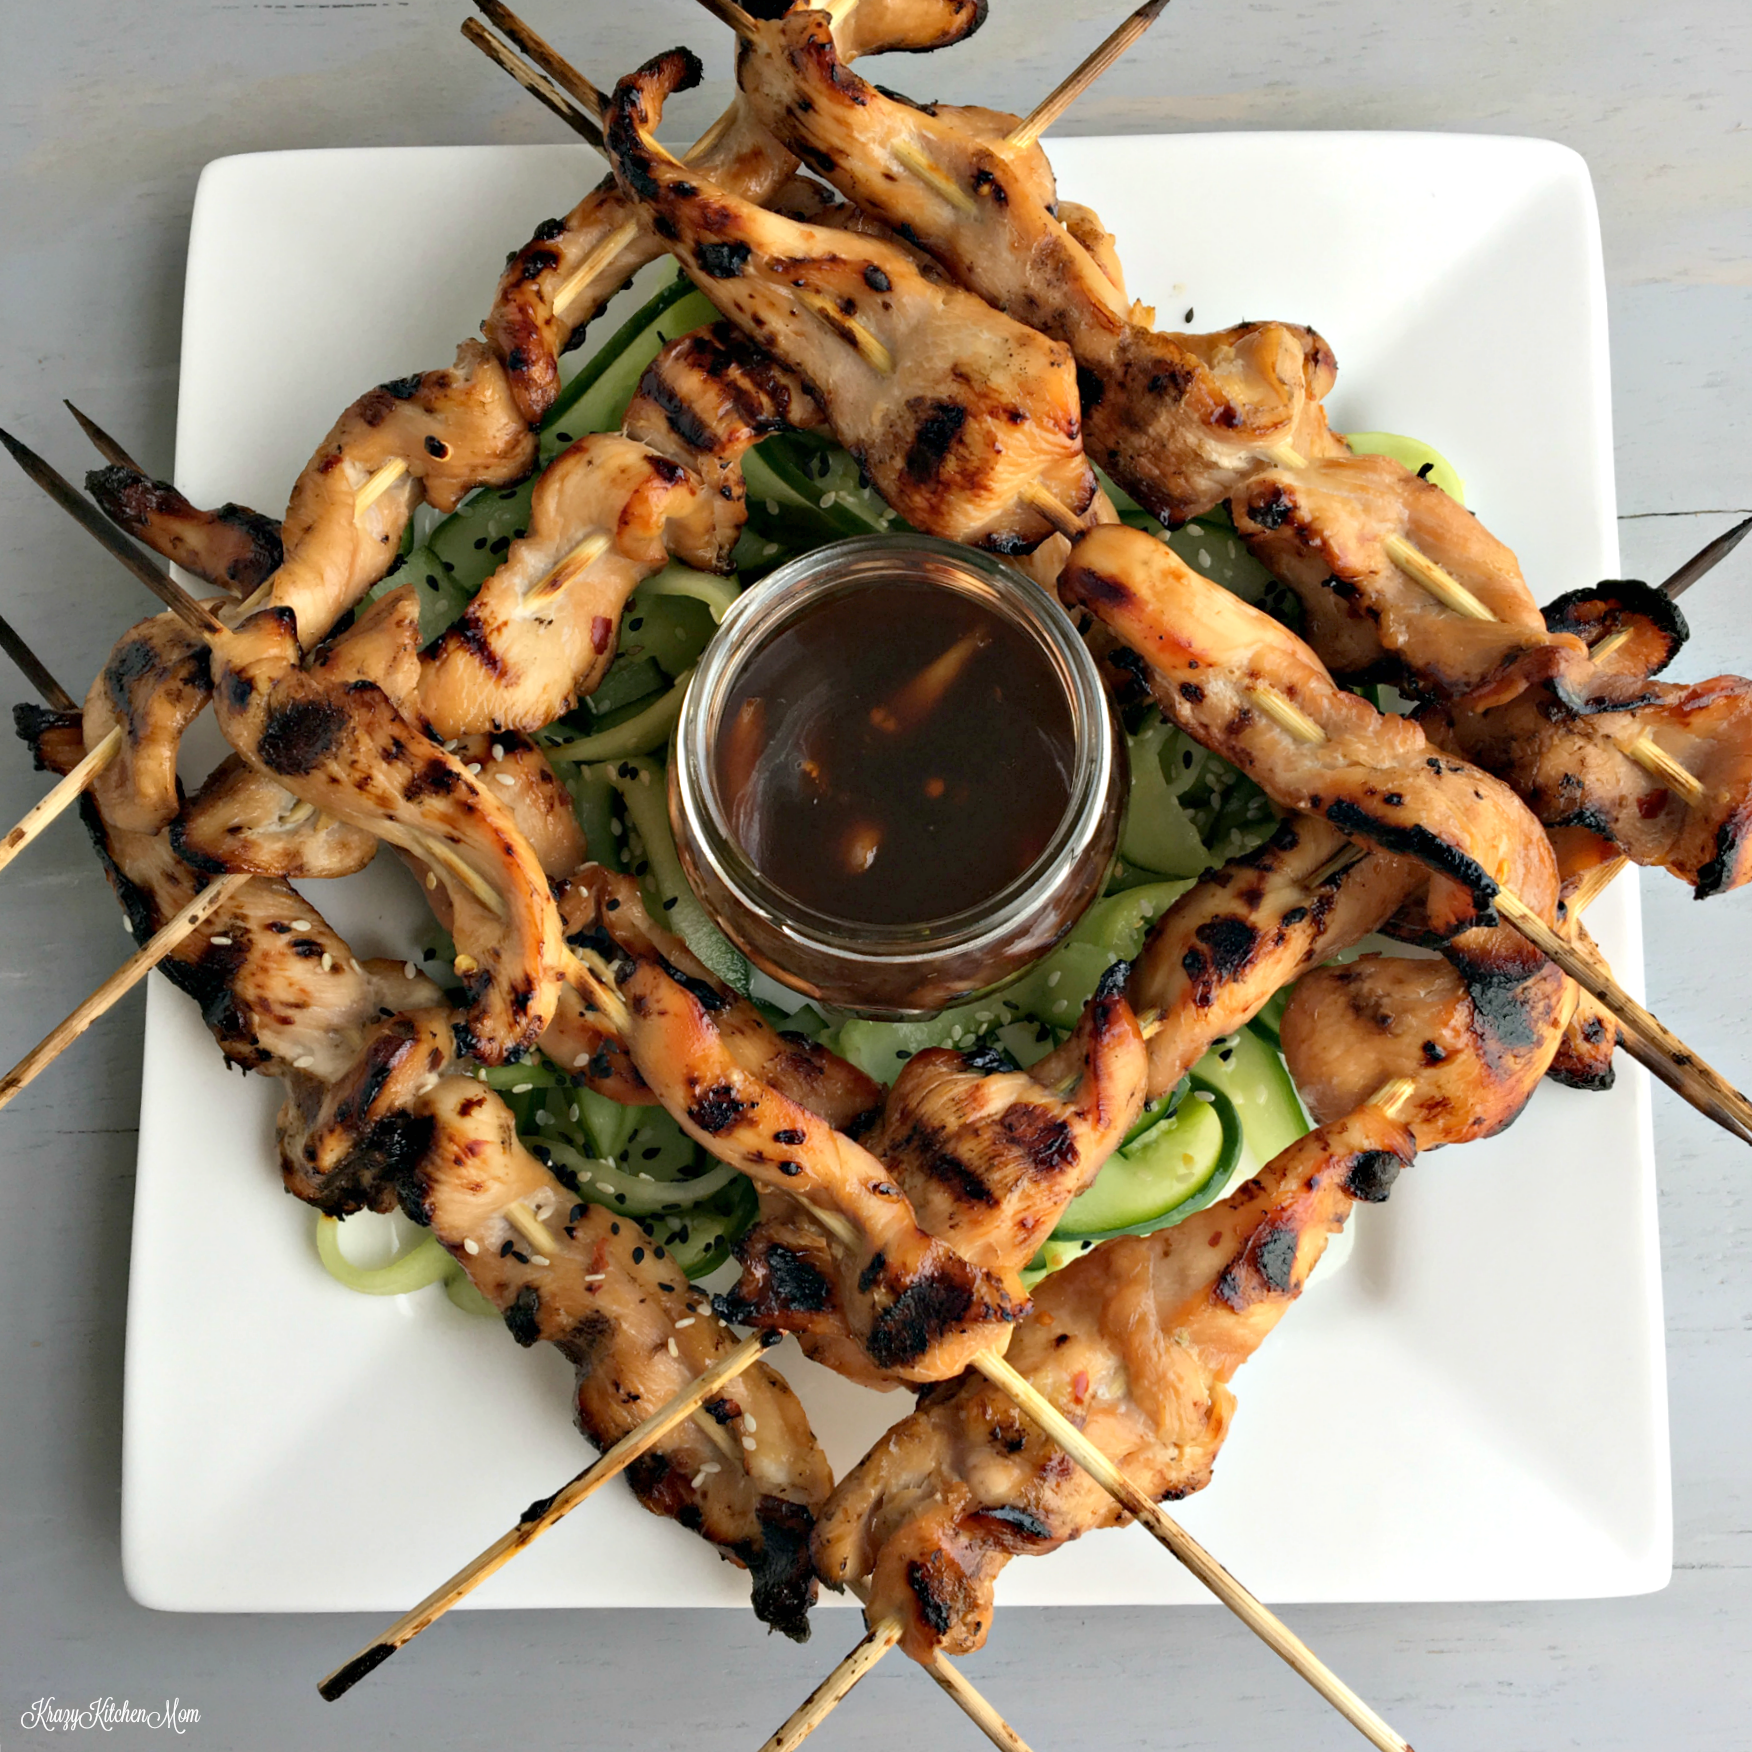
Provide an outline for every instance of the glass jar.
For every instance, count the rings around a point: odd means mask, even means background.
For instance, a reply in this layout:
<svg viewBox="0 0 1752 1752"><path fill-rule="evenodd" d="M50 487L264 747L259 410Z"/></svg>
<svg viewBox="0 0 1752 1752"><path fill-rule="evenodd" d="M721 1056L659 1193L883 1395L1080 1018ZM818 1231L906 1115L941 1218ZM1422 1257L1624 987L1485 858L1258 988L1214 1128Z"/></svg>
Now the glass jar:
<svg viewBox="0 0 1752 1752"><path fill-rule="evenodd" d="M699 665L682 708L669 773L668 803L678 849L691 885L714 920L751 962L778 981L823 1003L878 1019L918 1018L997 988L1052 948L1098 895L1115 850L1126 787L1124 746L1092 658L1059 604L1031 580L987 554L921 535L865 536L816 550L777 570L735 601ZM1045 848L1019 876L979 903L949 915L898 924L867 924L818 911L777 886L752 862L733 830L716 754L743 666L806 611L850 593L921 581L968 596L1027 638L1062 689L1069 720L1068 803Z"/></svg>

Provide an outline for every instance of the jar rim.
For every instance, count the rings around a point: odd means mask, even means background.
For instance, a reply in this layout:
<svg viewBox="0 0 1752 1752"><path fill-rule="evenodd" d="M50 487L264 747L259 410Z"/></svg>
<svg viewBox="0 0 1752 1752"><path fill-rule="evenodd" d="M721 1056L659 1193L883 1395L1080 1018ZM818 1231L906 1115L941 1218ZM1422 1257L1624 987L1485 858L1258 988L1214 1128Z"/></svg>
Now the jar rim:
<svg viewBox="0 0 1752 1752"><path fill-rule="evenodd" d="M812 550L776 570L735 600L702 658L681 708L670 772L670 802L679 841L685 831L731 898L773 923L804 954L848 960L902 961L970 951L1003 939L1077 862L1101 826L1113 773L1114 747L1104 691L1092 657L1058 603L1034 581L994 556L925 535L906 532L856 537ZM757 652L812 605L865 588L917 581L922 561L927 581L975 598L1031 637L1061 684L1073 729L1067 805L1046 847L1024 871L993 894L952 914L915 922L879 924L846 919L809 906L768 879L747 855L731 827L714 758L723 711L736 677Z"/></svg>

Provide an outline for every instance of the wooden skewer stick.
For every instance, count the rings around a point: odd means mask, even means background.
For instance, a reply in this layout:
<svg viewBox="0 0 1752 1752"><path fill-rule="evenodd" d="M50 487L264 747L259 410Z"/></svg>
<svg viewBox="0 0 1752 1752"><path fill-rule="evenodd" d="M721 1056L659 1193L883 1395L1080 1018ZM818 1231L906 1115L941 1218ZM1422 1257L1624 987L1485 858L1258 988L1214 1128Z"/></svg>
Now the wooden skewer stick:
<svg viewBox="0 0 1752 1752"><path fill-rule="evenodd" d="M56 710L66 712L79 710L77 702L48 671L37 656L4 618L0 616L0 646L47 703Z"/></svg>
<svg viewBox="0 0 1752 1752"><path fill-rule="evenodd" d="M1752 515L1709 542L1662 583L1658 588L1670 598L1677 598L1730 554L1752 530Z"/></svg>
<svg viewBox="0 0 1752 1752"><path fill-rule="evenodd" d="M605 120L608 97L570 63L542 36L501 0L475 0L476 6L521 53L581 106L599 129Z"/></svg>
<svg viewBox="0 0 1752 1752"><path fill-rule="evenodd" d="M1040 1428L1138 1520L1225 1605L1382 1752L1411 1752L1406 1741L1210 1554L1006 1360L989 1352L974 1357L972 1365L1007 1394Z"/></svg>
<svg viewBox="0 0 1752 1752"><path fill-rule="evenodd" d="M544 78L525 65L476 20L470 17L460 26L463 36L598 151L603 149L602 135L596 125Z"/></svg>
<svg viewBox="0 0 1752 1752"><path fill-rule="evenodd" d="M763 1348L778 1341L778 1335L762 1333L745 1340L551 1497L532 1503L514 1527L457 1572L365 1648L321 1681L318 1688L323 1699L333 1702L459 1602L506 1563L641 1456L756 1360Z"/></svg>
<svg viewBox="0 0 1752 1752"><path fill-rule="evenodd" d="M1043 517L1061 535L1073 542L1087 532L1087 524L1040 483L1031 481L1024 484L1019 493L1023 501Z"/></svg>
<svg viewBox="0 0 1752 1752"><path fill-rule="evenodd" d="M699 0L700 5L745 40L752 40L757 33L757 22L736 0Z"/></svg>
<svg viewBox="0 0 1752 1752"><path fill-rule="evenodd" d="M111 436L67 399L62 402L98 453L109 463L126 468L143 477L149 473Z"/></svg>
<svg viewBox="0 0 1752 1752"><path fill-rule="evenodd" d="M0 870L4 870L14 857L36 838L114 759L122 746L123 732L119 725L110 730L0 841Z"/></svg>
<svg viewBox="0 0 1752 1752"><path fill-rule="evenodd" d="M1455 612L1479 621L1494 621L1497 617L1470 591L1441 566L1401 535L1388 535L1382 545L1395 566L1412 578L1429 593Z"/></svg>
<svg viewBox="0 0 1752 1752"><path fill-rule="evenodd" d="M1629 1036L1637 1037L1652 1057L1635 1056L1654 1070L1657 1057L1661 1067L1655 1073L1681 1096L1744 1142L1752 1142L1752 1102L1661 1024L1652 1014L1630 997L1603 966L1562 936L1512 891L1499 887L1492 902L1500 916L1611 1012ZM1288 699L1267 686L1245 689L1247 699L1298 739L1311 743L1326 741L1326 732Z"/></svg>
<svg viewBox="0 0 1752 1752"><path fill-rule="evenodd" d="M900 1620L890 1617L879 1621L763 1745L759 1752L790 1752L808 1738L859 1681L899 1642L903 1628Z"/></svg>
<svg viewBox="0 0 1752 1752"><path fill-rule="evenodd" d="M181 909L149 941L0 1080L0 1109L4 1107L45 1068L148 973L251 877L242 873L221 877Z"/></svg>
<svg viewBox="0 0 1752 1752"><path fill-rule="evenodd" d="M1624 751L1632 760L1676 791L1688 805L1696 806L1706 793L1703 784L1673 756L1659 745L1645 729Z"/></svg>
<svg viewBox="0 0 1752 1752"><path fill-rule="evenodd" d="M1005 145L1013 149L1026 150L1075 102L1078 97L1110 69L1148 30L1164 9L1169 0L1149 0L1131 14L1006 136Z"/></svg>
<svg viewBox="0 0 1752 1752"><path fill-rule="evenodd" d="M0 429L0 441L25 473L194 631L210 638L224 634L226 627L213 612L149 562L142 551L118 531L57 472L47 462L6 431Z"/></svg>
<svg viewBox="0 0 1752 1752"><path fill-rule="evenodd" d="M385 492L407 473L407 463L400 458L393 458L377 468L355 494L354 507L354 516L357 520Z"/></svg>
<svg viewBox="0 0 1752 1752"><path fill-rule="evenodd" d="M938 1685L1002 1752L1030 1752L1027 1742L939 1648L934 1650L927 1672ZM847 1590L867 1606L870 1596L867 1582L855 1580L847 1583Z"/></svg>

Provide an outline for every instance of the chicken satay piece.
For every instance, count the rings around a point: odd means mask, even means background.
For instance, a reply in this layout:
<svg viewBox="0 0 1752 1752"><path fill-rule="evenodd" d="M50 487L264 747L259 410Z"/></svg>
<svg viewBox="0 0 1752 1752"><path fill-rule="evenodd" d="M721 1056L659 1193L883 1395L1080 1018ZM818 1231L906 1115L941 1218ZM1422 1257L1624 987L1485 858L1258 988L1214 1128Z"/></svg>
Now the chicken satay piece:
<svg viewBox="0 0 1752 1752"><path fill-rule="evenodd" d="M1420 728L1337 687L1306 644L1273 619L1190 570L1163 543L1122 525L1097 528L1080 539L1060 577L1061 596L1091 612L1129 651L1161 709L1188 734L1250 775L1279 806L1322 815L1342 832L1425 864L1432 873L1424 905L1429 929L1438 939L1468 938L1456 947L1507 975L1532 973L1543 957L1508 927L1482 927L1499 886L1509 888L1549 923L1555 916L1558 876L1548 839L1525 806L1503 782L1451 755L1437 755Z"/></svg>
<svg viewBox="0 0 1752 1752"><path fill-rule="evenodd" d="M1398 1113L1423 1149L1497 1135L1517 1118L1550 1065L1573 1014L1577 989L1554 965L1513 985L1484 981L1469 986L1457 969L1445 960L1369 954L1346 964L1317 967L1299 979L1280 1023L1283 1052L1298 1092L1313 1119L1322 1123L1354 1110L1390 1078L1412 1079L1416 1092Z"/></svg>
<svg viewBox="0 0 1752 1752"><path fill-rule="evenodd" d="M1256 472L1230 499L1235 525L1257 559L1297 593L1308 614L1307 638L1336 674L1390 680L1409 693L1486 708L1545 682L1569 699L1579 699L1592 672L1586 645L1573 631L1550 631L1522 576L1514 554L1453 498L1389 457L1344 455ZM1406 541L1449 574L1476 606L1464 613L1432 593L1393 559L1394 542Z"/></svg>
<svg viewBox="0 0 1752 1752"><path fill-rule="evenodd" d="M594 689L612 661L622 608L637 584L666 564L678 528L691 523L708 539L714 512L697 476L630 438L617 434L592 434L577 441L542 474L533 495L528 527L455 624L445 630L422 666L416 711L438 736L451 737L482 730L535 730L562 715Z"/></svg>
<svg viewBox="0 0 1752 1752"><path fill-rule="evenodd" d="M743 1066L715 1024L715 1012L728 1006L716 990L674 964L619 921L602 948L614 957L614 985L625 1017L613 1018L641 1075L683 1130L717 1158L742 1170L760 1189L792 1199L799 1214L833 1236L831 1287L847 1330L874 1372L916 1382L958 1373L973 1353L1002 1349L1023 1303L997 1275L981 1270L920 1228L909 1201L880 1160L804 1106ZM720 1300L720 1311L735 1323L806 1332L823 1310L822 1289L817 1283L746 1269L734 1292Z"/></svg>
<svg viewBox="0 0 1752 1752"><path fill-rule="evenodd" d="M1004 552L1025 552L1052 527L1029 502L1041 489L1078 514L1094 496L1094 477L1083 456L1073 361L1067 348L993 312L971 295L926 277L906 252L876 239L783 219L729 194L663 152L653 138L666 97L699 81L698 59L681 49L656 58L617 86L607 133L608 148L622 191L641 202L689 276L731 320L803 378L819 396L833 430L891 506L918 529Z"/></svg>
<svg viewBox="0 0 1752 1752"><path fill-rule="evenodd" d="M93 779L91 787L108 819L128 832L158 834L176 817L180 804L176 767L182 734L204 708L212 691L206 642L169 611L135 624L117 642L84 701L83 734L85 745L93 749L118 726L123 733L117 756Z"/></svg>
<svg viewBox="0 0 1752 1752"><path fill-rule="evenodd" d="M702 569L723 573L731 570L731 555L746 522L746 490L741 463L747 449L778 430L815 428L826 419L819 402L800 378L754 344L726 321L669 342L648 368L622 422L622 432L699 477L713 512L710 543L677 556Z"/></svg>
<svg viewBox="0 0 1752 1752"><path fill-rule="evenodd" d="M1690 884L1699 900L1737 888L1752 874L1752 681L1729 675L1689 684L1644 681L1635 685L1640 704L1577 715L1543 689L1488 712L1428 714L1431 737L1507 780L1547 825L1580 825L1608 838L1635 864L1661 867Z"/></svg>
<svg viewBox="0 0 1752 1752"><path fill-rule="evenodd" d="M641 223L639 206L622 195L611 174L563 218L544 219L528 244L509 259L483 332L504 364L517 405L531 426L539 422L559 392L559 357L582 340L586 327L639 268L663 255L665 242ZM705 180L760 206L773 204L795 191L796 156L781 147L740 94L695 150L693 166ZM835 27L841 54L848 61L866 53L928 50L961 40L984 22L984 0L863 0Z"/></svg>
<svg viewBox="0 0 1752 1752"><path fill-rule="evenodd" d="M86 474L85 488L103 512L122 529L165 558L239 598L250 593L278 568L283 558L280 524L250 508L227 502L214 511L197 508L169 482L155 481L135 468L114 464Z"/></svg>
<svg viewBox="0 0 1752 1752"><path fill-rule="evenodd" d="M333 1078L348 1064L362 1029L388 1009L438 1001L438 989L422 977L409 982L400 963L357 960L316 911L283 881L262 879L243 884L158 965L170 980L194 999L229 1062L273 1076L310 1071ZM107 820L96 797L81 797L82 817L135 940L144 943L206 886L206 878L177 856L169 835L132 833ZM15 707L15 726L42 769L65 774L85 753L79 716L31 706Z"/></svg>
<svg viewBox="0 0 1752 1752"><path fill-rule="evenodd" d="M1688 624L1674 597L1642 580L1605 580L1564 594L1545 606L1542 614L1549 631L1577 636L1587 645L1592 669L1588 678L1588 708L1637 703L1641 683L1665 669L1690 636Z"/></svg>
<svg viewBox="0 0 1752 1752"><path fill-rule="evenodd" d="M322 814L234 754L219 764L185 804L167 831L172 850L193 869L208 875L240 872L269 877L327 879L349 875L363 868L376 853L378 842L369 832Z"/></svg>
<svg viewBox="0 0 1752 1752"><path fill-rule="evenodd" d="M1611 842L1579 826L1548 829L1560 870L1562 905L1560 924L1582 948L1603 963L1604 958L1582 923L1581 914L1623 865L1623 856ZM1591 993L1578 988L1576 1005L1547 1074L1552 1080L1582 1090L1601 1093L1615 1086L1615 1054L1622 1034L1619 1022Z"/></svg>
<svg viewBox="0 0 1752 1752"><path fill-rule="evenodd" d="M1355 1201L1380 1202L1418 1148L1409 1128L1369 1107L1298 1139L1227 1200L1154 1235L1110 1240L1041 1283L1031 1315L1018 1326L1007 1360L1154 1499L1177 1499L1205 1486L1236 1406L1228 1382L1287 1311ZM1090 1530L1120 1524L1124 1511L984 1377L972 1371L923 1393L918 1409L888 1432L838 1485L819 1520L814 1539L817 1569L830 1586L869 1577L868 1622L896 1616L904 1626L900 1645L916 1660L980 1648L991 1624L995 1578L1012 1556L1046 1553Z"/></svg>
<svg viewBox="0 0 1752 1752"><path fill-rule="evenodd" d="M509 732L463 737L452 744L450 752L507 806L517 829L534 852L545 874L554 882L571 875L584 861L588 850L568 792L539 746L522 734Z"/></svg>
<svg viewBox="0 0 1752 1752"><path fill-rule="evenodd" d="M1428 878L1416 861L1357 846L1332 824L1314 815L1290 815L1266 844L1203 877L1167 909L1152 927L1132 970L1127 992L1136 1011L1160 1014L1161 1023L1149 1042L1148 1095L1153 1099L1172 1090L1211 1044L1253 1018L1276 991L1379 928Z"/></svg>
<svg viewBox="0 0 1752 1752"><path fill-rule="evenodd" d="M428 886L445 888L458 952L456 967L469 993L473 1053L487 1063L498 1063L535 1043L553 1017L567 952L546 875L506 809L458 760L414 728L375 682L299 667L297 620L288 608L266 608L214 642L215 703L221 730L247 762L326 815L359 828L426 861Z"/></svg>
<svg viewBox="0 0 1752 1752"><path fill-rule="evenodd" d="M345 410L297 479L282 528L285 560L271 580L270 604L293 611L302 645L308 650L325 638L341 615L390 570L409 517L421 501L448 513L476 486L506 486L524 477L536 462L536 439L512 399L504 369L481 342L461 344L453 366L387 382L367 392ZM377 494L361 509L360 490L375 479Z"/></svg>
<svg viewBox="0 0 1752 1752"><path fill-rule="evenodd" d="M1341 449L1319 404L1335 373L1330 349L1311 331L1282 324L1247 324L1212 337L1152 333L1097 255L1113 264L1097 222L1081 219L1079 229L1098 241L1093 254L1054 212L1051 173L1038 146L1012 147L1005 138L1016 118L993 117L982 126L946 107L913 105L879 89L846 68L821 13L804 10L755 24L741 51L738 85L769 127L853 202L929 252L953 277L1000 311L1075 350L1088 453L1154 514L1176 523L1218 504L1274 451L1287 446L1305 458Z"/></svg>
<svg viewBox="0 0 1752 1752"><path fill-rule="evenodd" d="M1147 1069L1147 1046L1122 988L1128 969L1118 963L1093 996L1068 1041L1027 1071L1007 1067L993 1050L932 1049L915 1054L897 1078L867 1144L909 1196L922 1227L976 1265L1013 1281L1051 1232L1068 1202L1088 1186L1143 1108ZM1060 1088L1074 1076L1076 1084L1067 1095Z"/></svg>

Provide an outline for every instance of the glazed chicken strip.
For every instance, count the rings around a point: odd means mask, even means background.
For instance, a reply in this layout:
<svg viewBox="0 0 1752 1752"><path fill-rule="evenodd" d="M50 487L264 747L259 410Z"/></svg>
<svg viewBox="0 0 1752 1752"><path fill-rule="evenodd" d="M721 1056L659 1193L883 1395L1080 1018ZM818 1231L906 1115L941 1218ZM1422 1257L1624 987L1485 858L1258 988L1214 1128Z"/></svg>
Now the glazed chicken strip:
<svg viewBox="0 0 1752 1752"><path fill-rule="evenodd" d="M1544 689L1489 712L1452 711L1429 719L1432 738L1513 784L1539 819L1553 826L1578 825L1602 834L1638 865L1661 867L1690 884L1699 900L1739 887L1752 873L1752 682L1732 675L1689 684L1643 681L1635 689L1639 704L1584 714L1572 713Z"/></svg>
<svg viewBox="0 0 1752 1752"><path fill-rule="evenodd" d="M1558 876L1549 844L1538 824L1508 786L1460 760L1436 754L1418 727L1338 688L1306 644L1272 619L1189 569L1162 542L1123 526L1102 526L1080 539L1060 577L1060 591L1068 602L1086 608L1144 664L1143 680L1166 715L1195 739L1250 775L1279 806L1322 815L1339 830L1425 864L1433 873L1426 899L1429 929L1447 940L1485 920L1498 886L1507 886L1548 922L1554 919ZM1534 970L1543 958L1505 926L1472 938L1498 969ZM1273 713L1272 700L1297 728L1286 727Z"/></svg>
<svg viewBox="0 0 1752 1752"><path fill-rule="evenodd" d="M445 888L458 950L456 968L469 991L473 1053L494 1064L534 1044L553 1017L567 953L545 873L505 807L455 757L414 729L376 682L299 667L297 621L285 608L268 608L218 640L214 655L216 711L227 738L247 762L319 811L395 845L428 864L428 886Z"/></svg>
<svg viewBox="0 0 1752 1752"><path fill-rule="evenodd" d="M585 328L639 268L664 254L665 242L641 223L640 207L623 196L610 175L563 218L543 220L529 243L509 259L483 332L505 365L518 407L531 426L541 419L559 391L559 357L583 339ZM956 42L975 31L985 18L984 0L861 0L836 27L840 53L848 61L867 53L929 50ZM764 207L789 188L797 163L739 96L689 156L703 180Z"/></svg>
<svg viewBox="0 0 1752 1752"><path fill-rule="evenodd" d="M212 690L207 644L168 611L132 626L117 642L86 696L82 729L86 746L94 748L117 726L124 732L118 754L93 781L92 788L107 818L126 830L151 835L165 829L180 808L176 766L182 735L204 708Z"/></svg>
<svg viewBox="0 0 1752 1752"><path fill-rule="evenodd" d="M1549 681L1570 698L1579 698L1592 671L1585 643L1572 632L1550 632L1522 577L1515 555L1452 497L1388 457L1343 455L1293 468L1267 468L1251 477L1230 501L1236 527L1256 557L1296 592L1307 612L1307 640L1336 675L1385 677L1415 694L1484 707L1511 699L1531 686ZM1393 538L1404 538L1439 564L1488 614L1488 619L1454 611L1394 562L1387 545Z"/></svg>
<svg viewBox="0 0 1752 1752"><path fill-rule="evenodd" d="M1149 1042L1148 1096L1153 1099L1173 1089L1215 1040L1230 1034L1257 1014L1274 992L1379 928L1428 878L1415 861L1356 846L1332 824L1312 815L1287 816L1269 842L1229 864L1208 872L1153 924L1131 973L1128 994L1135 1009L1161 1014L1162 1023Z"/></svg>
<svg viewBox="0 0 1752 1752"><path fill-rule="evenodd" d="M602 1451L727 1354L736 1341L657 1243L633 1221L581 1200L519 1141L510 1111L495 1093L454 1066L456 1039L445 1011L431 1008L382 1020L366 1032L345 1074L329 1081L294 1075L280 1122L282 1161L290 1190L329 1213L396 1208L430 1228L496 1309L519 1345L552 1342L576 1370L575 1403L579 1428ZM647 1508L695 1530L752 1573L754 1610L770 1625L802 1640L815 1590L808 1559L808 1535L832 1478L799 1404L781 1376L759 1362L628 1470L628 1482Z"/></svg>
<svg viewBox="0 0 1752 1752"><path fill-rule="evenodd" d="M699 81L700 65L686 50L658 57L618 85L606 136L622 191L642 202L684 269L729 318L804 379L820 398L834 432L892 507L918 529L1004 552L1025 552L1051 531L1027 500L1041 488L1075 513L1084 511L1096 488L1082 451L1073 362L1068 349L998 315L970 295L924 276L908 252L880 240L781 218L717 188L658 148L653 137L666 97Z"/></svg>
<svg viewBox="0 0 1752 1752"><path fill-rule="evenodd" d="M1122 992L1127 969L1116 963L1064 1045L1028 1070L1008 1069L992 1050L929 1049L912 1056L889 1092L880 1123L866 1140L911 1200L921 1226L972 1262L1011 1280L1038 1251L1072 1198L1086 1189L1143 1108L1148 1053L1136 1019ZM1078 1077L1070 1094L1055 1093L1066 1072Z"/></svg>
<svg viewBox="0 0 1752 1752"><path fill-rule="evenodd" d="M235 872L286 878L334 879L363 869L377 851L378 841L371 833L324 815L233 753L213 771L184 806L168 830L171 847L184 862L207 876Z"/></svg>
<svg viewBox="0 0 1752 1752"><path fill-rule="evenodd" d="M135 469L117 464L86 474L85 488L104 513L123 530L165 558L237 597L248 595L279 567L283 557L280 524L258 512L229 502L212 511L197 508L169 482L155 481Z"/></svg>
<svg viewBox="0 0 1752 1752"><path fill-rule="evenodd" d="M1484 981L1469 987L1459 971L1445 960L1371 954L1348 963L1315 968L1299 979L1280 1023L1284 1057L1307 1111L1319 1123L1352 1111L1392 1077L1412 1078L1417 1092L1398 1114L1424 1150L1494 1135L1517 1119L1553 1060L1574 1010L1577 988L1553 966L1513 985Z"/></svg>
<svg viewBox="0 0 1752 1752"><path fill-rule="evenodd" d="M728 1007L716 990L672 963L618 917L596 952L612 961L617 1018L600 1002L598 1012L620 1029L637 1068L667 1111L695 1141L769 1192L787 1197L818 1229L836 1232L832 1286L851 1333L873 1370L915 1382L947 1378L979 1351L1002 1351L1021 1304L1001 1279L978 1268L920 1228L910 1203L881 1161L807 1108L744 1067L715 1023L715 1011ZM808 1322L810 1311L788 1306L782 1287L748 1271L722 1307L735 1322L785 1329Z"/></svg>
<svg viewBox="0 0 1752 1752"><path fill-rule="evenodd" d="M1206 1485L1235 1408L1228 1382L1285 1314L1355 1201L1380 1202L1417 1151L1409 1129L1368 1108L1297 1140L1229 1199L1155 1235L1110 1240L1042 1282L1007 1359L1154 1499L1179 1499ZM1002 1391L973 1371L922 1394L918 1410L890 1430L835 1489L815 1531L816 1566L830 1585L870 1578L869 1623L893 1615L904 1625L901 1646L916 1660L977 1650L990 1630L995 1578L1012 1556L1045 1553L1088 1531L1121 1523L1124 1514L1110 1495L1038 1430Z"/></svg>

